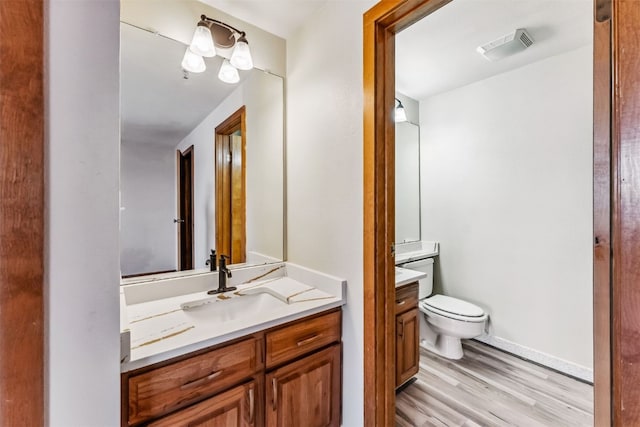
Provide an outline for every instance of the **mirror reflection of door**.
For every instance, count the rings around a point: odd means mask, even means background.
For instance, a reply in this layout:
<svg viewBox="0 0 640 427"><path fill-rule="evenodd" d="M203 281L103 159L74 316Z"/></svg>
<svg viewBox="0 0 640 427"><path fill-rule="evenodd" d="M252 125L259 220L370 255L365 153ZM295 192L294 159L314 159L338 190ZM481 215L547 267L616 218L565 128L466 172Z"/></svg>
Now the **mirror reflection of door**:
<svg viewBox="0 0 640 427"><path fill-rule="evenodd" d="M194 161L193 156L193 146L191 146L183 152L177 149L178 189L178 217L175 221L177 225L178 235L178 270L181 271L193 269L193 191L194 172L193 165Z"/></svg>
<svg viewBox="0 0 640 427"><path fill-rule="evenodd" d="M230 257L230 264L242 263L246 262L246 225L246 187L245 182L246 172L245 150L246 144L245 111L244 105L216 128L215 145L215 194L216 206L215 210L216 222L216 250L219 255L226 255Z"/></svg>

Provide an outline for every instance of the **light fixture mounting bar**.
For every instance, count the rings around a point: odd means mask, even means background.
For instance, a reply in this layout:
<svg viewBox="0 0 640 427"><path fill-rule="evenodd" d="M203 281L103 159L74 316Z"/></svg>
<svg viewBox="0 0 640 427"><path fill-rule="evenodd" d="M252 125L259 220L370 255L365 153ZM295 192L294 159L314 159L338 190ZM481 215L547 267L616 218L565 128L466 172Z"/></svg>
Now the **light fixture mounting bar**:
<svg viewBox="0 0 640 427"><path fill-rule="evenodd" d="M246 36L246 33L228 24L218 20L208 17L205 14L201 15L201 20L207 23L214 23L218 25L222 26L238 34L243 37Z"/></svg>

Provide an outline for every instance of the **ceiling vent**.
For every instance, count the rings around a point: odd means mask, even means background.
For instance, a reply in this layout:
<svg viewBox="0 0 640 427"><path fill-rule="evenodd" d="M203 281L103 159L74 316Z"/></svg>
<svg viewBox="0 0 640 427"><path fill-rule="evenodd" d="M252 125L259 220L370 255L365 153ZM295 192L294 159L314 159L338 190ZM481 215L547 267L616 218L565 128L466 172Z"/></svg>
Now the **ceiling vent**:
<svg viewBox="0 0 640 427"><path fill-rule="evenodd" d="M516 29L510 33L477 48L477 52L484 56L488 61L496 61L524 50L533 44L534 41L530 34L524 29Z"/></svg>

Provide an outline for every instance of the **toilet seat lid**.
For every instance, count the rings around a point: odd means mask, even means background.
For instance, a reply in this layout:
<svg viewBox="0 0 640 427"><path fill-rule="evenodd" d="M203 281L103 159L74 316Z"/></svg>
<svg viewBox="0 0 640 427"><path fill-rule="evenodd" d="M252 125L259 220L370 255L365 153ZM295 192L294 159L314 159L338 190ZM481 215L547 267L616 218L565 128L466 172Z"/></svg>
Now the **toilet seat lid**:
<svg viewBox="0 0 640 427"><path fill-rule="evenodd" d="M434 296L424 299L423 304L438 311L460 316L477 318L485 315L484 310L475 305L465 301L442 295L434 295Z"/></svg>

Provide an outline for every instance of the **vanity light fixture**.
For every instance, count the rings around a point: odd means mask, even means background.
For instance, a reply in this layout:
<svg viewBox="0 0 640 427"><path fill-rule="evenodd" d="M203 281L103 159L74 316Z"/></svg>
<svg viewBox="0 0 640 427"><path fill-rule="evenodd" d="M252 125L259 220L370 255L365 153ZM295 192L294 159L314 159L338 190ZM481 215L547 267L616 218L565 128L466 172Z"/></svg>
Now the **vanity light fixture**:
<svg viewBox="0 0 640 427"><path fill-rule="evenodd" d="M214 57L216 54L212 34L209 25L205 20L206 16L202 14L201 19L198 23L189 48L194 54L205 57Z"/></svg>
<svg viewBox="0 0 640 427"><path fill-rule="evenodd" d="M183 70L194 73L200 73L206 71L206 66L203 57L192 52L188 46L187 48L181 64Z"/></svg>
<svg viewBox="0 0 640 427"><path fill-rule="evenodd" d="M223 22L202 15L198 23L191 43L182 61L182 67L185 71L197 73L202 72L206 69L203 57L216 57L216 48L223 49L233 49L230 60L225 58L218 74L219 79L227 83L237 83L239 79L238 69L243 70L252 70L253 62L245 32Z"/></svg>
<svg viewBox="0 0 640 427"><path fill-rule="evenodd" d="M395 117L395 122L406 122L407 120L406 112L404 107L401 102L398 98L394 98L398 103L398 104L395 108L395 114L394 119Z"/></svg>
<svg viewBox="0 0 640 427"><path fill-rule="evenodd" d="M233 84L239 82L240 79L238 71L229 61L230 60L224 59L223 63L220 69L218 74L218 78L223 82Z"/></svg>
<svg viewBox="0 0 640 427"><path fill-rule="evenodd" d="M253 68L253 63L248 43L244 34L243 33L237 41L233 52L230 60L230 64L236 68L242 70L249 70Z"/></svg>

